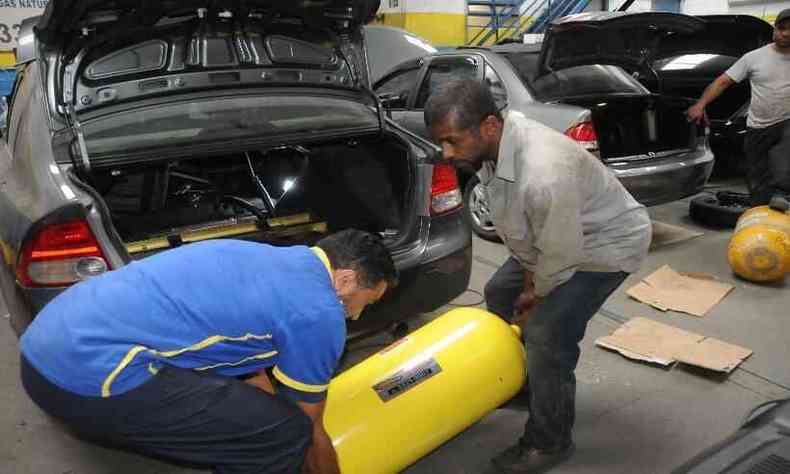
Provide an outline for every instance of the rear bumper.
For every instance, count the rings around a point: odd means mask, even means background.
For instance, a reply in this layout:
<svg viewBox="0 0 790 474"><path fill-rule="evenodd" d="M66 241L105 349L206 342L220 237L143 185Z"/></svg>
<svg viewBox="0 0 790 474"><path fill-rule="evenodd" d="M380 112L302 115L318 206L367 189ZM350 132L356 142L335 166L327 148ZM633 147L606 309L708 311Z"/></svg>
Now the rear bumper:
<svg viewBox="0 0 790 474"><path fill-rule="evenodd" d="M401 270L399 286L379 303L367 309L360 320L349 323L349 331L384 325L410 318L418 314L433 311L457 297L467 289L470 280L472 261L472 244L471 231L460 210L447 215L433 218L430 225L429 238L422 252L422 257L419 264ZM47 288L45 289L24 290L30 307L11 312L15 328L19 334L31 322L33 317L50 301L66 288Z"/></svg>
<svg viewBox="0 0 790 474"><path fill-rule="evenodd" d="M472 244L471 231L468 224L459 211L452 214L432 219L429 239L425 249L421 263L413 267L401 270L399 286L379 303L366 309L359 321L349 322L349 333L408 319L418 314L433 311L453 300L468 288L472 264Z"/></svg>
<svg viewBox="0 0 790 474"><path fill-rule="evenodd" d="M659 159L620 163L609 163L609 167L634 197L641 203L647 206L652 206L674 201L696 194L701 191L711 174L714 163L714 156L710 149L706 146L693 151L686 152Z"/></svg>

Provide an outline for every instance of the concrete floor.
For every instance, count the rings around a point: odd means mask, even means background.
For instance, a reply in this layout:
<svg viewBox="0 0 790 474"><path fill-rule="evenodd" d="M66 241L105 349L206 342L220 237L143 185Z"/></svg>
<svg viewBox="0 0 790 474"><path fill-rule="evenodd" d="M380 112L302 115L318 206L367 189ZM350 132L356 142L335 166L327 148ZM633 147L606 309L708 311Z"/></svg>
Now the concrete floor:
<svg viewBox="0 0 790 474"><path fill-rule="evenodd" d="M734 278L726 264L726 248L730 232L699 228L687 219L687 200L650 209L655 220L704 231L705 236L652 251L640 274L632 275L589 325L578 370L577 419L575 434L577 453L572 460L553 471L559 474L603 473L665 473L708 446L732 433L752 407L766 400L790 396L790 322L788 285L769 287L747 283ZM79 441L41 413L25 396L18 379L18 344L8 324L0 324L0 377L6 381L0 393L0 443L0 473L29 474L184 474L201 472L99 447ZM718 376L679 366L669 370L627 360L619 355L593 346L594 339L614 331L623 321L636 316L646 317L754 349L754 354L729 376ZM628 298L624 289L665 263L680 271L709 272L737 288L704 319L674 313L662 313ZM487 473L490 457L516 440L528 415L524 412L500 408L408 469L407 474L438 473ZM488 278L507 257L504 247L476 239L471 288L480 292ZM376 350L376 345L388 342L384 336L352 345L349 364ZM414 327L429 321L434 315L416 317ZM463 302L474 302L475 294L463 295ZM0 316L7 313L0 300Z"/></svg>

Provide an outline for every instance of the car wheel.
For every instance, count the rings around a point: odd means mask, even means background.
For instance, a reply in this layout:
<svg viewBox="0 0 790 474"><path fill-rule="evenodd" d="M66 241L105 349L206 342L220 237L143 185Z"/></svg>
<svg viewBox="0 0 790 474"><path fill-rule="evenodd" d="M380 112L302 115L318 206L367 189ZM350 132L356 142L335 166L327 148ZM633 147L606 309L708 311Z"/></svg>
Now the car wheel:
<svg viewBox="0 0 790 474"><path fill-rule="evenodd" d="M471 225L473 231L483 239L495 242L501 242L494 225L490 218L490 214L488 202L484 187L479 181L478 176L472 176L465 185L463 199L464 197L464 211Z"/></svg>
<svg viewBox="0 0 790 474"><path fill-rule="evenodd" d="M750 208L749 199L748 195L727 192L723 192L716 195L707 195L699 196L691 200L690 205L689 212L691 219L701 224L712 227L734 228L738 220L743 213Z"/></svg>

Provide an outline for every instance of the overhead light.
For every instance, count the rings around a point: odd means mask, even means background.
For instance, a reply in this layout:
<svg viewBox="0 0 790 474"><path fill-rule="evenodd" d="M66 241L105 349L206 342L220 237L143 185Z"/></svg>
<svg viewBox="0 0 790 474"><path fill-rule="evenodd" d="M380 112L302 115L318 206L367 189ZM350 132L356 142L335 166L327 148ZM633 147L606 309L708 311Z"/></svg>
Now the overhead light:
<svg viewBox="0 0 790 474"><path fill-rule="evenodd" d="M296 182L292 179L286 179L283 183L283 191L286 192L290 191L293 187L295 183Z"/></svg>

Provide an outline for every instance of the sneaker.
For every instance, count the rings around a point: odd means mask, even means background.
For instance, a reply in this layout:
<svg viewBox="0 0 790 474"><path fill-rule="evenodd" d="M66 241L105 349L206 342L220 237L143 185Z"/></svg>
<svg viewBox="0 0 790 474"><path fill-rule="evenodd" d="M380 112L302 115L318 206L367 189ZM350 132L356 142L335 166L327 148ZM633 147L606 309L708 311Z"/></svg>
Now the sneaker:
<svg viewBox="0 0 790 474"><path fill-rule="evenodd" d="M550 469L570 458L574 451L575 445L571 442L568 446L561 449L551 450L543 450L530 446L525 446L519 443L507 449L492 459L492 463L500 472L508 474L537 474L546 472Z"/></svg>

